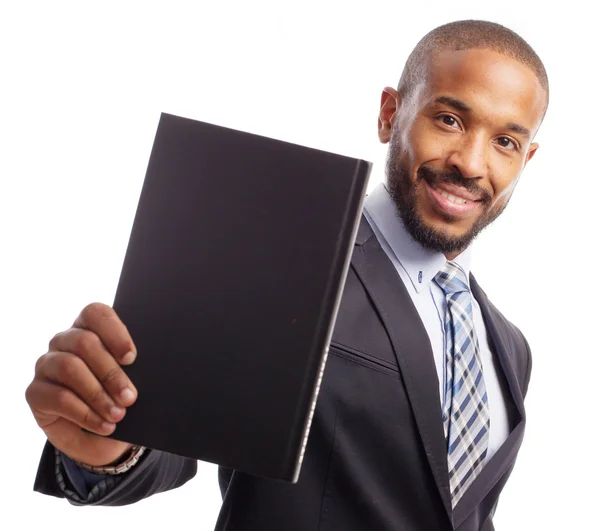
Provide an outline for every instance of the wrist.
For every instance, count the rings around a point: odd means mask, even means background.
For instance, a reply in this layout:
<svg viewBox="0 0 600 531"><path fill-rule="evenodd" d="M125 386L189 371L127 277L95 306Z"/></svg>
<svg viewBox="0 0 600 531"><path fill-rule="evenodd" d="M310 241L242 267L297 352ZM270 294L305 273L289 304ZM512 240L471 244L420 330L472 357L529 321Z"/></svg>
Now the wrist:
<svg viewBox="0 0 600 531"><path fill-rule="evenodd" d="M74 462L85 470L98 474L105 474L114 475L123 474L135 466L146 450L144 446L133 445L122 457L106 466L93 466L77 461Z"/></svg>

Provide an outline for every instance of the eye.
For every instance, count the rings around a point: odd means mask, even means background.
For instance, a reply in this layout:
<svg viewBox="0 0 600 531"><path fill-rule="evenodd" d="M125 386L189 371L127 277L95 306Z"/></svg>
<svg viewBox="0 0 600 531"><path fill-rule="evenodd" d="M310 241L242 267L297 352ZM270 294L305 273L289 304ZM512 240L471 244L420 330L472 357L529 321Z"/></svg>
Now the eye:
<svg viewBox="0 0 600 531"><path fill-rule="evenodd" d="M440 121L445 124L445 125L450 127L455 128L459 127L459 123L457 119L453 116L448 114L442 114L437 116L436 115L436 120Z"/></svg>
<svg viewBox="0 0 600 531"><path fill-rule="evenodd" d="M517 150L518 152L518 145L515 141L508 137L504 136L498 138L497 141L500 146L505 149L513 150Z"/></svg>

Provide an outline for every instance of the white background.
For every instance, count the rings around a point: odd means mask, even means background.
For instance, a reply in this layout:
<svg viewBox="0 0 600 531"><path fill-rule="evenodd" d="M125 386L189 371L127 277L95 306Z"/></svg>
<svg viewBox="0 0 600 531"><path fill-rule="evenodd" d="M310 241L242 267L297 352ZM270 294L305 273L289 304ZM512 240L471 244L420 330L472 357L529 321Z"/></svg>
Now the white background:
<svg viewBox="0 0 600 531"><path fill-rule="evenodd" d="M215 466L203 464L196 478L184 487L126 508L73 508L65 501L33 493L32 486L44 439L23 398L36 361L55 332L68 328L82 307L90 301L112 302L160 111L164 111L375 161L370 187L381 180L385 148L377 143L376 124L381 88L396 85L405 59L420 37L437 25L456 19L481 18L503 23L524 36L544 60L551 82L551 107L537 139L542 147L525 171L509 209L478 241L473 270L495 304L526 333L534 353L534 371L527 403L528 429L515 471L502 496L496 519L497 530L562 529L598 529L598 384L600 364L598 341L598 201L597 22L585 2L571 1L555 10L549 2L414 2L392 1L348 2L219 2L215 0L191 2L1 2L0 7L0 335L0 406L0 529L42 528L46 530L128 528L213 530L220 503Z"/></svg>

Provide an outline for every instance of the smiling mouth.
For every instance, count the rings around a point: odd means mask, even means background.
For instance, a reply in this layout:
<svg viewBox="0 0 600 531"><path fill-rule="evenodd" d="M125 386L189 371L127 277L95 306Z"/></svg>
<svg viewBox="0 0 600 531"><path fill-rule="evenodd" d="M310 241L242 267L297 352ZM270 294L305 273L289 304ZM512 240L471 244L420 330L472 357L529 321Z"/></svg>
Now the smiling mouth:
<svg viewBox="0 0 600 531"><path fill-rule="evenodd" d="M452 186L454 193L449 192L446 186L427 182L427 187L430 196L437 208L447 216L462 218L469 216L481 204L482 200L473 196L470 192Z"/></svg>
<svg viewBox="0 0 600 531"><path fill-rule="evenodd" d="M477 203L482 201L481 194L474 194L463 187L443 182L442 183L436 182L437 183L429 182L428 184L447 199L457 204Z"/></svg>
<svg viewBox="0 0 600 531"><path fill-rule="evenodd" d="M453 195L435 186L434 187L439 193L450 201L455 203L458 204L466 204L470 201L469 200Z"/></svg>

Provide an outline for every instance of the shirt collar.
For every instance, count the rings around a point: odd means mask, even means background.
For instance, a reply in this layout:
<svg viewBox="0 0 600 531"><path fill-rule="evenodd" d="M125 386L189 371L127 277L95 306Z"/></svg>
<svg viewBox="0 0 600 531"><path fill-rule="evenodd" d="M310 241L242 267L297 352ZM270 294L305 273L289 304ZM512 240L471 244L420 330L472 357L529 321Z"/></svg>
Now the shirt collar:
<svg viewBox="0 0 600 531"><path fill-rule="evenodd" d="M364 204L365 212L387 243L409 277L415 290L420 292L427 287L437 274L444 266L446 262L445 256L441 253L430 251L424 248L409 235L397 213L397 209L384 184L380 183L366 198ZM470 269L472 254L472 245L471 245L457 257L453 261L461 267L469 280Z"/></svg>

